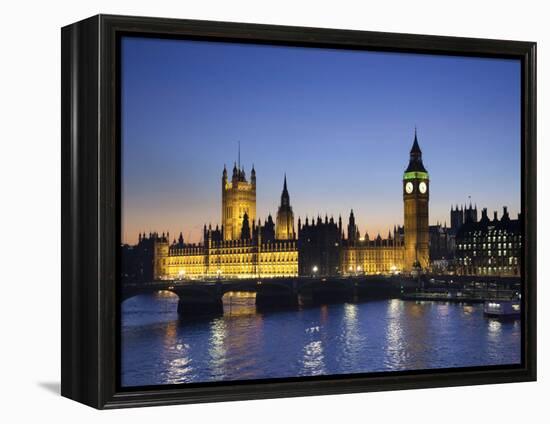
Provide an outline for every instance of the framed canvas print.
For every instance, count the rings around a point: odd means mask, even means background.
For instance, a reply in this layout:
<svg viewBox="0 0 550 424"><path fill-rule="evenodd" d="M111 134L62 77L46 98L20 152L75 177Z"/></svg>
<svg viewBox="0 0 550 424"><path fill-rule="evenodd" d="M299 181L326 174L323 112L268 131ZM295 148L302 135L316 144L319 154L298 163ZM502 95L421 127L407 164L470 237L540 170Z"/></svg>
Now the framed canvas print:
<svg viewBox="0 0 550 424"><path fill-rule="evenodd" d="M526 381L536 379L536 128L535 43L198 21L99 15L62 28L62 395L97 408L120 407Z"/></svg>

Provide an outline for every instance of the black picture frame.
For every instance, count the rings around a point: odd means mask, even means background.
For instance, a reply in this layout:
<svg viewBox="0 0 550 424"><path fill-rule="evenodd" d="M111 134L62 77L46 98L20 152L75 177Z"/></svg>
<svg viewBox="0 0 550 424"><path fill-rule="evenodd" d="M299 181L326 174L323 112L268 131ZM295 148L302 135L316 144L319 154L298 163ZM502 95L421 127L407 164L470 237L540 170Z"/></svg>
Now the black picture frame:
<svg viewBox="0 0 550 424"><path fill-rule="evenodd" d="M327 29L233 23L105 15L98 15L62 28L62 90L61 94L62 194L62 361L61 395L99 409L313 395L530 381L536 380L536 42L526 42ZM472 56L517 58L521 61L521 171L522 175L521 196L525 239L522 248L523 305L522 312L523 359L521 366L378 374L297 379L263 382L242 382L195 386L175 385L164 388L121 390L118 383L117 275L120 234L120 200L119 77L118 41L123 34L170 38L187 38L313 47Z"/></svg>

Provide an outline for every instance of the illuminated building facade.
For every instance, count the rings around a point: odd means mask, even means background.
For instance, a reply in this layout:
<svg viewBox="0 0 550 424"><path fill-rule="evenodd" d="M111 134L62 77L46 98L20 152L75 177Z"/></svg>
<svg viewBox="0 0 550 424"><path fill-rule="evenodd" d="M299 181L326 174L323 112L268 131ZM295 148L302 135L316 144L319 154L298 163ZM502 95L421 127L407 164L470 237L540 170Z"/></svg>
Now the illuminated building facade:
<svg viewBox="0 0 550 424"><path fill-rule="evenodd" d="M395 226L393 233L389 232L387 238L383 238L379 235L375 238L371 240L368 234L363 237L359 237L356 233L348 231L348 239L342 239L341 274L346 275L373 274L382 274L399 273L405 270L404 256L405 246L401 229L401 235Z"/></svg>
<svg viewBox="0 0 550 424"><path fill-rule="evenodd" d="M298 256L295 240L271 241L261 242L257 239L218 241L213 240L209 231L207 244L181 248L168 248L168 254L158 257L156 261L159 265L157 278L177 279L188 278L245 278L249 277L268 278L297 276L298 272L297 268Z"/></svg>
<svg viewBox="0 0 550 424"><path fill-rule="evenodd" d="M281 201L280 205L278 209L276 220L276 238L279 240L294 240L296 236L294 229L294 217L291 205L288 191L287 186L286 176L285 174L284 181L283 191L281 195Z"/></svg>
<svg viewBox="0 0 550 424"><path fill-rule="evenodd" d="M346 238L340 217L337 224L332 218L305 220L304 225L299 218L296 234L294 224L294 217L285 175L280 203L275 224L270 214L263 224L256 216L256 172L252 167L250 183L246 178L245 171L235 164L230 182L225 167L222 174L222 200L221 227L204 226L203 241L198 244L185 244L181 235L179 240L169 244L169 236L154 235L153 279L210 278L257 278L290 277L300 275L334 275L385 274L411 271L417 267L424 269L429 268L429 229L428 224L429 176L422 162L422 156L415 131L415 136L409 163L403 177L404 227L395 227L384 240L380 235L371 240L367 234L362 238L352 210L349 217Z"/></svg>
<svg viewBox="0 0 550 424"><path fill-rule="evenodd" d="M232 177L229 181L225 165L222 175L222 209L221 211L224 240L235 240L239 239L241 235L243 219L245 214L247 215L249 222L254 222L256 217L256 173L253 166L251 171L250 182L247 181L245 172L243 168L238 168L235 163L232 173Z"/></svg>
<svg viewBox="0 0 550 424"><path fill-rule="evenodd" d="M482 211L482 215L480 220L468 218L458 231L456 238L456 249L457 273L464 275L483 275L516 276L520 275L520 264L522 240L521 214L517 219L510 219L509 214L505 206L500 221L495 210L493 220L488 217L486 207Z"/></svg>
<svg viewBox="0 0 550 424"><path fill-rule="evenodd" d="M160 237L155 243L155 279L208 278L240 278L257 277L262 278L289 277L298 275L298 259L297 242L294 231L294 220L285 177L276 226L270 214L262 226L261 220L255 221L256 205L256 175L253 167L249 184L244 173L235 166L231 183L227 182L227 173L225 167L222 176L222 228L203 227L203 243L199 244L187 245L174 242L170 245L167 239Z"/></svg>

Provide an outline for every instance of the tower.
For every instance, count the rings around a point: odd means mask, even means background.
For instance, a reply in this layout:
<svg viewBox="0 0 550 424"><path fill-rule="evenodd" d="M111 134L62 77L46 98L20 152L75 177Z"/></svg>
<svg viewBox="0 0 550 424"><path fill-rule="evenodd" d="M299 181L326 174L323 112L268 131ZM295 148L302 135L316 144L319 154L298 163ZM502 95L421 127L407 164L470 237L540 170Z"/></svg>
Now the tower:
<svg viewBox="0 0 550 424"><path fill-rule="evenodd" d="M241 234L240 239L243 240L249 240L251 237L251 232L247 213L245 211L243 218L241 230Z"/></svg>
<svg viewBox="0 0 550 424"><path fill-rule="evenodd" d="M415 264L424 269L428 267L429 262L429 175L422 162L422 153L419 146L415 128L415 135L413 144L410 154L410 160L407 168L404 173L403 180L405 254L404 255L404 269L409 272Z"/></svg>
<svg viewBox="0 0 550 424"><path fill-rule="evenodd" d="M158 234L154 234L153 251L154 258L153 259L153 278L157 280L161 279L166 273L165 259L169 256L169 242L164 234L159 238Z"/></svg>
<svg viewBox="0 0 550 424"><path fill-rule="evenodd" d="M358 230L356 225L355 220L354 214L352 209L350 213L348 224L348 240L351 242L356 242L358 239Z"/></svg>
<svg viewBox="0 0 550 424"><path fill-rule="evenodd" d="M283 190L281 196L281 202L277 213L276 222L276 239L281 240L288 240L295 239L294 222L294 218L292 208L290 205L289 193L288 193L286 176L285 174L284 181Z"/></svg>
<svg viewBox="0 0 550 424"><path fill-rule="evenodd" d="M477 206L473 207L470 201L469 207L464 209L464 222L470 222L474 223L478 221L478 217Z"/></svg>
<svg viewBox="0 0 550 424"><path fill-rule="evenodd" d="M262 229L262 240L267 241L274 241L275 237L275 224L273 221L271 214L269 214L267 219Z"/></svg>
<svg viewBox="0 0 550 424"><path fill-rule="evenodd" d="M464 211L461 206L460 210L456 204L456 208L451 207L450 217L451 225L451 232L456 235L461 226L464 224Z"/></svg>
<svg viewBox="0 0 550 424"><path fill-rule="evenodd" d="M247 214L249 222L254 222L256 218L256 173L254 167L252 167L251 174L251 181L247 182L245 171L235 163L233 169L232 177L229 182L225 165L222 175L222 218L223 240L236 240L241 238L241 232L245 213Z"/></svg>

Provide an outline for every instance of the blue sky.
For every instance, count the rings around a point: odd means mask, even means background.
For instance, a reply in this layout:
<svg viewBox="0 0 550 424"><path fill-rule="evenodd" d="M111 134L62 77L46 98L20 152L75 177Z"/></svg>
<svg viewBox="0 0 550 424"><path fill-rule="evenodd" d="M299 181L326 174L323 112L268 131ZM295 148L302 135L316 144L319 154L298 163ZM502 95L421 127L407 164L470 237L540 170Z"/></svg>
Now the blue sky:
<svg viewBox="0 0 550 424"><path fill-rule="evenodd" d="M123 241L135 242L139 231L170 231L174 236L182 231L187 242L199 242L203 223L220 223L222 169L226 163L229 173L237 156L237 142L241 142L241 162L249 175L253 163L257 173L257 216L262 218L277 211L285 171L295 217L322 214L347 217L352 207L362 234L367 230L372 237L404 222L401 181L416 128L424 162L431 178L430 223L449 221L450 205L469 201L488 208L490 213L507 205L514 216L520 208L520 63L516 60L355 51L127 37L122 40L122 221Z"/></svg>

